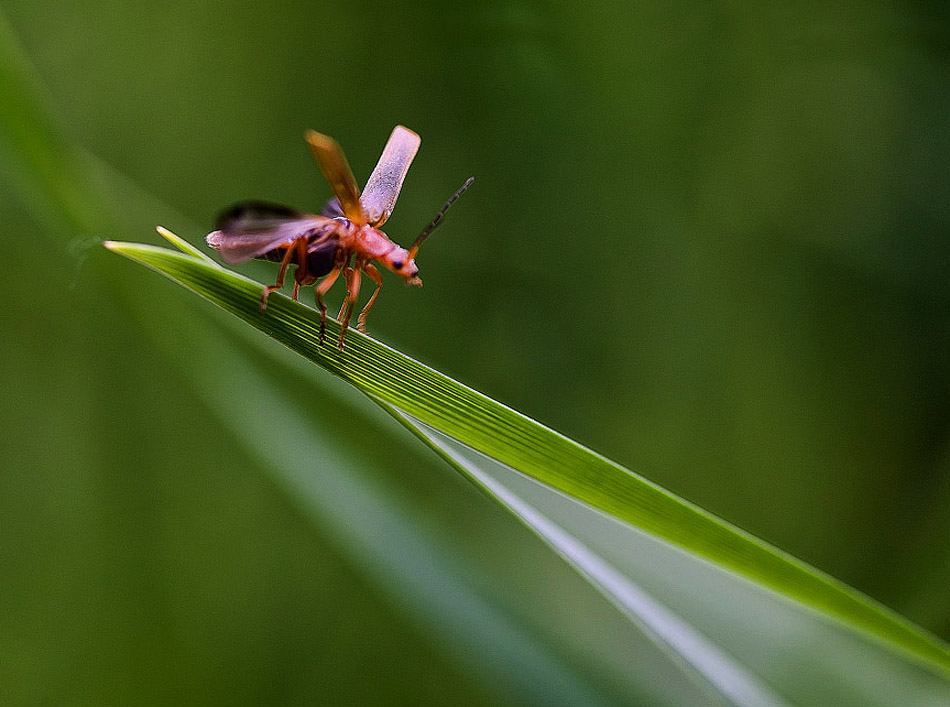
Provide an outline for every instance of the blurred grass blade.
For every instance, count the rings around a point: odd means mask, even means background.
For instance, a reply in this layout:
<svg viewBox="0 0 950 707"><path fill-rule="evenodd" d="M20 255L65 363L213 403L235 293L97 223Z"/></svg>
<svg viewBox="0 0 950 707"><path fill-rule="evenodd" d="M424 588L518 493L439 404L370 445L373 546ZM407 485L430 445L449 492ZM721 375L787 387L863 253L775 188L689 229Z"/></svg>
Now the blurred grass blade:
<svg viewBox="0 0 950 707"><path fill-rule="evenodd" d="M48 230L64 230L86 234L100 231L104 223L116 224L116 214L107 199L102 198L101 184L95 171L89 168L86 154L74 148L62 129L66 121L57 120L52 101L42 87L4 15L0 12L0 138L0 166L4 173L4 188L15 191L36 217Z"/></svg>
<svg viewBox="0 0 950 707"><path fill-rule="evenodd" d="M878 639L894 650L902 651L945 676L950 675L950 649L938 639L856 591L679 498L643 478L530 419L356 331L348 332L346 352L339 352L334 344L318 344L319 321L314 311L281 295L270 297L266 317L259 314L261 284L195 257L147 245L111 242L106 246L163 274L237 316L293 350L358 387L362 391L496 461L611 516L655 536ZM334 342L339 333L338 323L328 320L328 342Z"/></svg>

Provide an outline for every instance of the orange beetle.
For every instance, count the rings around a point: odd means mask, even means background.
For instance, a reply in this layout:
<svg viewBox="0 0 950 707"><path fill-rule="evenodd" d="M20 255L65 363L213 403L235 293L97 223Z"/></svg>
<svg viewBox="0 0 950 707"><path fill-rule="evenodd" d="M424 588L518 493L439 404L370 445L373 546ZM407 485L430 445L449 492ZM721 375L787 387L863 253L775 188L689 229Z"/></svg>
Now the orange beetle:
<svg viewBox="0 0 950 707"><path fill-rule="evenodd" d="M300 212L290 208L265 202L249 201L236 204L219 215L213 232L206 237L207 244L220 251L223 261L235 263L254 258L280 261L276 284L264 288L261 297L261 313L265 313L268 294L282 287L288 266L295 264L293 298L297 300L299 287L313 284L322 276L326 276L315 288L315 300L321 314L320 342L324 339L327 308L322 298L342 273L348 290L339 315L342 327L338 345L343 351L346 331L359 293L361 272L376 283L376 289L358 317L358 329L365 332L365 320L380 291L383 278L371 261L378 261L412 285L421 286L415 257L422 242L439 223L448 209L473 182L472 177L453 195L407 250L394 243L379 229L391 214L409 168L421 142L417 133L398 125L393 131L361 195L341 148L332 138L310 130L304 136L335 196L326 205L320 215Z"/></svg>

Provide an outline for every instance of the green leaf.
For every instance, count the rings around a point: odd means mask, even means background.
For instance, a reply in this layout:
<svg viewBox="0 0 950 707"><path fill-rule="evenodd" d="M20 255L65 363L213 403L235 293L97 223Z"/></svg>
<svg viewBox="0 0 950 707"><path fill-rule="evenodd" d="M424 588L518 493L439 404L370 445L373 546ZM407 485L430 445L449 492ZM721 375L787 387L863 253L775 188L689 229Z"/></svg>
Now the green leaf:
<svg viewBox="0 0 950 707"><path fill-rule="evenodd" d="M356 331L349 331L344 353L335 348L340 326L329 320L327 343L318 342L319 320L314 311L279 294L271 296L265 317L259 313L260 283L194 257L147 245L111 242L106 246L163 274L256 327L274 339L345 380L384 405L433 445L432 435L440 435L541 484L649 535L780 595L878 641L888 649L911 658L944 677L950 675L950 651L945 644L898 615L851 588L717 518L617 464L513 410ZM458 449L452 452L440 451L462 469ZM767 704L767 699L735 703Z"/></svg>

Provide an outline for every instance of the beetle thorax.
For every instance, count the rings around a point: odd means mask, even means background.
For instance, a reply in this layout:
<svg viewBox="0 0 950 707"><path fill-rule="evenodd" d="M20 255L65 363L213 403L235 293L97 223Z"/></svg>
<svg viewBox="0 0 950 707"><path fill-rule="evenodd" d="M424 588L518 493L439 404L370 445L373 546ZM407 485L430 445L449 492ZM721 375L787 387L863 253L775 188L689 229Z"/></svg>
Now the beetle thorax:
<svg viewBox="0 0 950 707"><path fill-rule="evenodd" d="M381 231L368 225L363 225L356 234L355 243L357 250L369 258L376 259L386 254L394 248L394 243Z"/></svg>

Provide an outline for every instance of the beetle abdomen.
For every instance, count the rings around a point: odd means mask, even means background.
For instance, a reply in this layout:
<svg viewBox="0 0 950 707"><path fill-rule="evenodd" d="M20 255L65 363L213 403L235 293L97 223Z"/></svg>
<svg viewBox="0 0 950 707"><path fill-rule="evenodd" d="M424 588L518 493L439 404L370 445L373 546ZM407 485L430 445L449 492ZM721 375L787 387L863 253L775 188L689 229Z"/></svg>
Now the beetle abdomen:
<svg viewBox="0 0 950 707"><path fill-rule="evenodd" d="M319 277L327 274L336 266L336 258L339 245L337 238L332 238L321 243L312 250L308 252L308 269L310 275Z"/></svg>
<svg viewBox="0 0 950 707"><path fill-rule="evenodd" d="M335 267L337 251L339 247L338 239L334 237L320 243L307 253L308 275L315 277L320 277L327 274ZM255 259L277 262L281 262L286 254L286 247L281 247L268 251ZM291 262L298 265L296 255L293 255Z"/></svg>

